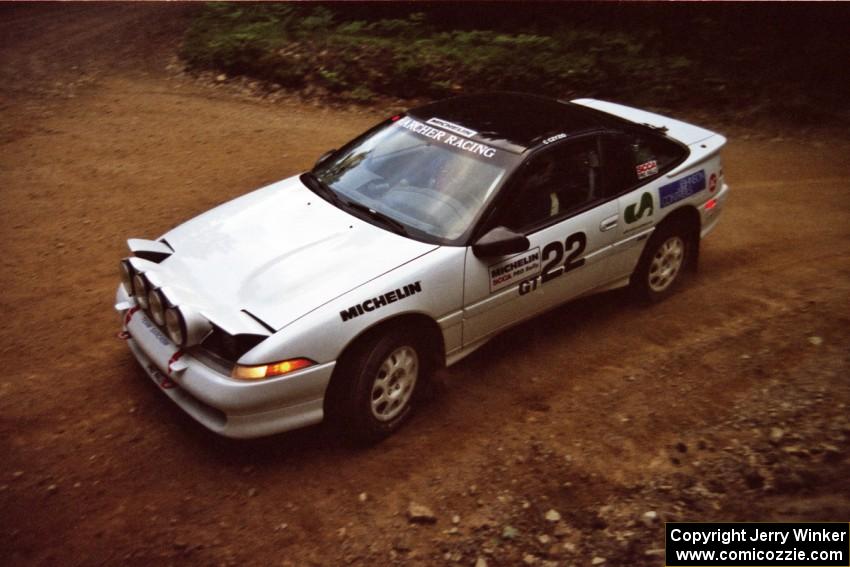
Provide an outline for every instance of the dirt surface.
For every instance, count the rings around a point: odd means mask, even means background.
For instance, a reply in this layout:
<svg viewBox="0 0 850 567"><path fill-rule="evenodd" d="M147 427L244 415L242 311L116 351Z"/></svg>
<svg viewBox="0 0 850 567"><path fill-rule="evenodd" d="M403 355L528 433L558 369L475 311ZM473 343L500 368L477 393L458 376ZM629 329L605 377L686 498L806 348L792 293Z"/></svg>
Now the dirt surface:
<svg viewBox="0 0 850 567"><path fill-rule="evenodd" d="M383 117L383 110L339 110L283 98L262 101L230 83L206 84L173 71L173 50L189 8L169 5L0 6L0 306L6 322L0 333L0 556L6 565L158 564L287 565L535 565L663 565L663 520L850 520L850 245L850 142L837 138L802 139L731 127L724 168L734 193L718 229L704 243L699 274L671 299L650 309L636 305L623 293L610 293L566 305L500 336L464 362L440 373L437 395L400 434L371 449L350 448L323 427L247 442L226 441L204 430L161 395L115 335L120 325L111 305L127 237L154 237L211 206L309 167L314 158ZM411 503L429 508L414 519L410 519Z"/></svg>

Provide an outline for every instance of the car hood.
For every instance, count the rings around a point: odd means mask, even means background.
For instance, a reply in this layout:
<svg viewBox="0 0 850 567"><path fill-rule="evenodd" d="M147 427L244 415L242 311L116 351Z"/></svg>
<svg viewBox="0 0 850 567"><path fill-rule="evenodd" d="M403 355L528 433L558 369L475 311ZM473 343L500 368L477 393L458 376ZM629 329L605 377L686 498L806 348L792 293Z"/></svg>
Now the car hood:
<svg viewBox="0 0 850 567"><path fill-rule="evenodd" d="M438 247L407 238L366 222L332 205L305 187L296 176L228 202L181 225L162 236L175 252L160 265L163 279L190 295L200 308L214 320L233 319L235 313L244 310L276 330L343 294Z"/></svg>

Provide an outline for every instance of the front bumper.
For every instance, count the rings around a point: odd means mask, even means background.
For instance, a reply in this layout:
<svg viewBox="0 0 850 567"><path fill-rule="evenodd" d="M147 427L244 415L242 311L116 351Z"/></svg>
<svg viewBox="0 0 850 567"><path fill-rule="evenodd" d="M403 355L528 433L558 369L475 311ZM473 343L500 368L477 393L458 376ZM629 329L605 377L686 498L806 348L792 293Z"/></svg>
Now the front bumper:
<svg viewBox="0 0 850 567"><path fill-rule="evenodd" d="M320 422L323 418L324 394L336 362L314 366L279 377L255 382L236 380L204 363L190 352L184 352L178 359L186 367L178 371L170 370L169 365L179 350L151 320L143 310L121 310L129 348L145 371L163 392L191 416L207 428L226 437L241 438L252 438L300 428ZM120 285L116 298L118 304L131 301Z"/></svg>

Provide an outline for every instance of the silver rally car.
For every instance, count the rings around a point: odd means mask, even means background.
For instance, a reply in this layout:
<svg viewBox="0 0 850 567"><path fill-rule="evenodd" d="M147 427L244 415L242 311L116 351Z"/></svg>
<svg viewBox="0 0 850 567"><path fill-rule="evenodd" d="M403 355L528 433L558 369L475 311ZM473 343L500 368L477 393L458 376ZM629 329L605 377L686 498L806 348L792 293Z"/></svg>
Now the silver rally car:
<svg viewBox="0 0 850 567"><path fill-rule="evenodd" d="M255 437L315 424L327 417L361 440L377 440L397 430L409 416L433 369L455 363L506 328L576 297L630 285L651 302L669 295L685 269L695 266L701 239L714 228L727 196L719 152L727 140L721 135L671 118L591 98L563 102L524 94L496 93L455 98L420 107L386 120L339 149L323 155L311 171L249 193L186 222L156 240L129 239L130 256L121 261L122 283L117 290L116 309L122 313L123 337L146 372L172 400L207 428L228 437Z"/></svg>

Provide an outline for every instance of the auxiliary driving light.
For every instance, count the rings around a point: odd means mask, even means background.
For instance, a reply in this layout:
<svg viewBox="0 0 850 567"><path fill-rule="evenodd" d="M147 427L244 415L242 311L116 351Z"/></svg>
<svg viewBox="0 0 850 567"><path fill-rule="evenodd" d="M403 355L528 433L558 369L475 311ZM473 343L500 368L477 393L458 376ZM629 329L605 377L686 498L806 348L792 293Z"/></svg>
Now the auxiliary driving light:
<svg viewBox="0 0 850 567"><path fill-rule="evenodd" d="M156 324L161 326L165 324L165 313L167 302L161 289L162 288L151 290L148 295L149 312Z"/></svg>
<svg viewBox="0 0 850 567"><path fill-rule="evenodd" d="M148 284L147 280L142 273L136 273L132 279L132 284L133 294L136 298L139 305L142 309L147 309L149 305L148 300Z"/></svg>
<svg viewBox="0 0 850 567"><path fill-rule="evenodd" d="M175 344L183 346L185 335L183 328L182 316L176 307L168 309L165 313L165 320L166 330L169 337Z"/></svg>
<svg viewBox="0 0 850 567"><path fill-rule="evenodd" d="M202 315L197 311L186 305L167 308L164 316L166 331L170 339L177 345L182 347L200 344L212 331L212 324Z"/></svg>
<svg viewBox="0 0 850 567"><path fill-rule="evenodd" d="M122 284L126 292L130 295L134 295L133 282L133 277L134 271L130 263L129 258L124 258L120 263L120 271Z"/></svg>

